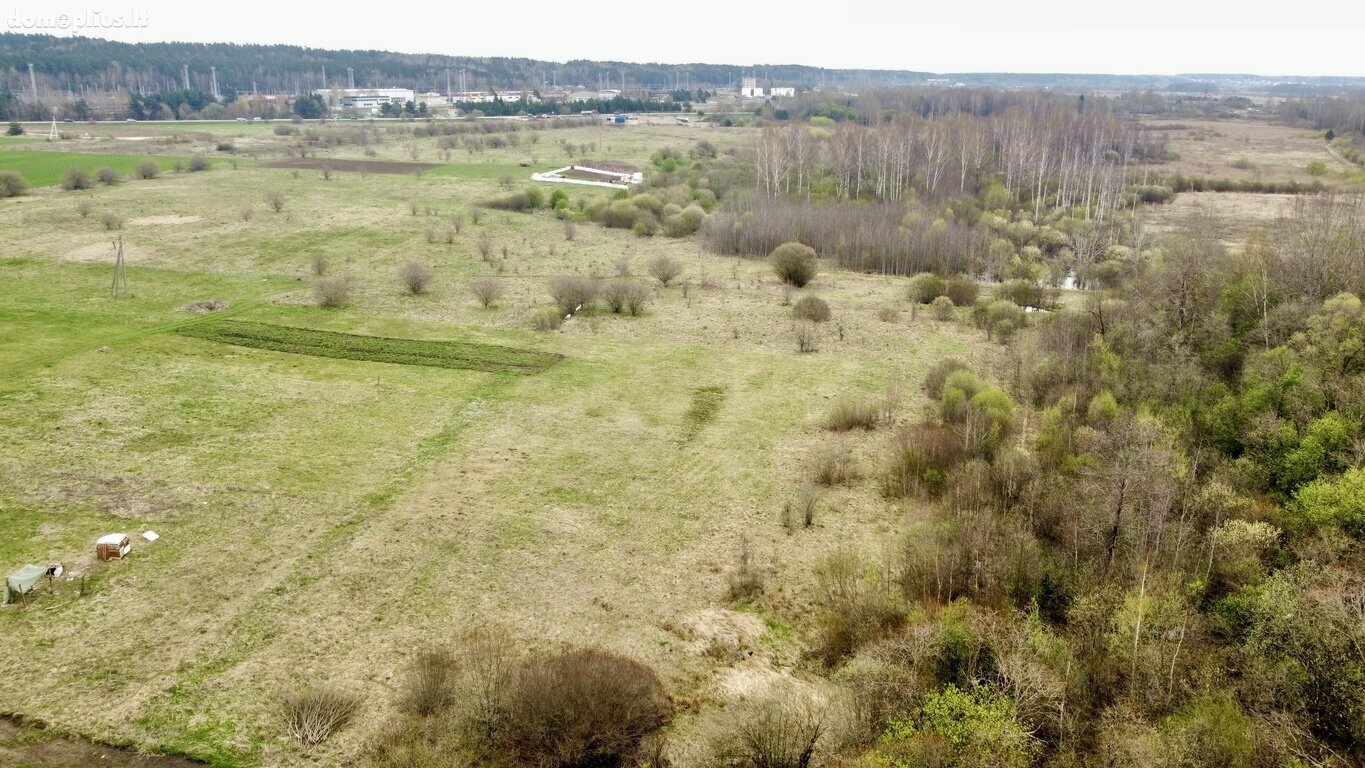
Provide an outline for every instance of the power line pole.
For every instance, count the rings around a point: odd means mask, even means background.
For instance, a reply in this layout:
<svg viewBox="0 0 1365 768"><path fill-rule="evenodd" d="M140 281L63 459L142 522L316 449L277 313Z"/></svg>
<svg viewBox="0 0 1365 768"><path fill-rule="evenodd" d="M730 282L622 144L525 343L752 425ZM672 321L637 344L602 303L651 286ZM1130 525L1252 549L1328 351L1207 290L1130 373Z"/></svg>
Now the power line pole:
<svg viewBox="0 0 1365 768"><path fill-rule="evenodd" d="M124 255L124 247L123 238L121 233L113 243L116 253L114 274L111 289L112 298L126 297L130 295L126 274Z"/></svg>

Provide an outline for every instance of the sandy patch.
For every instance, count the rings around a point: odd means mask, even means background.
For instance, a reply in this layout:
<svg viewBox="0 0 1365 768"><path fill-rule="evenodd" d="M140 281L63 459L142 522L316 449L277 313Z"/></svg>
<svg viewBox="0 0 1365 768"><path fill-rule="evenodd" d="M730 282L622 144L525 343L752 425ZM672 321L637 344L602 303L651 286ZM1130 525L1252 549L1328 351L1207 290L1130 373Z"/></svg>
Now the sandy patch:
<svg viewBox="0 0 1365 768"><path fill-rule="evenodd" d="M115 257L114 247L111 241L114 236L111 232L110 240L95 243L75 249L64 254L61 258L66 261L113 264ZM153 251L125 240L124 245L124 257L126 262L131 263L145 262L154 259L156 255Z"/></svg>
<svg viewBox="0 0 1365 768"><path fill-rule="evenodd" d="M135 226L160 225L182 224L193 223L201 220L201 216L190 216L175 214L170 215L152 216L135 218L128 221L128 225Z"/></svg>

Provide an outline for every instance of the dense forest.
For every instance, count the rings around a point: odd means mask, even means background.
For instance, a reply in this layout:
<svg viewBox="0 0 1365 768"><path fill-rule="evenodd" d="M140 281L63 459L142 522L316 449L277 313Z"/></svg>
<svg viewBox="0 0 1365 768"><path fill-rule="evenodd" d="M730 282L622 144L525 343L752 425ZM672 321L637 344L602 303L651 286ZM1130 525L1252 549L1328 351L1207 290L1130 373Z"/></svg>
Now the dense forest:
<svg viewBox="0 0 1365 768"><path fill-rule="evenodd" d="M3 90L22 92L28 90L27 66L32 63L42 91L53 93L172 90L183 87L182 66L190 67L190 88L209 90L210 67L216 67L220 88L246 92L255 84L263 91L298 93L324 86L321 70L328 69L328 85L342 82L348 66L354 69L357 85L444 91L447 70L456 78L464 70L468 89L534 88L547 84L605 87L625 80L628 88L702 88L735 87L744 75L757 75L762 81L801 88L822 86L863 87L923 83L932 78L976 86L1041 87L1076 89L1148 89L1211 92L1222 90L1274 90L1281 93L1334 91L1365 87L1365 78L1266 78L1244 75L1193 75L1183 76L962 73L937 74L913 71L828 69L797 65L766 64L747 66L696 63L672 64L580 60L553 62L521 58L396 53L384 51L328 50L297 46L179 43L175 42L132 44L92 38L4 33L0 35L0 73L4 73Z"/></svg>

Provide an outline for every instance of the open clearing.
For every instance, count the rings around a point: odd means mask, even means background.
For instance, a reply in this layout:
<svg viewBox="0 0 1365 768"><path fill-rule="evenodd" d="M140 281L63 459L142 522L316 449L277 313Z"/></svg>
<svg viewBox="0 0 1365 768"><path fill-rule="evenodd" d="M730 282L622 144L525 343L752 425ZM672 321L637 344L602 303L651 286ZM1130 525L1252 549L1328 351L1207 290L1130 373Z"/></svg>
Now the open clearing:
<svg viewBox="0 0 1365 768"><path fill-rule="evenodd" d="M0 170L12 170L20 172L34 188L59 184L64 174L71 169L82 169L93 177L100 167L111 167L121 176L128 177L134 173L139 163L152 158L164 174L170 172L177 162L185 163L189 158L177 156L70 152L51 150L28 150L12 149L0 143Z"/></svg>
<svg viewBox="0 0 1365 768"><path fill-rule="evenodd" d="M0 609L0 631L11 648L0 665L0 701L66 732L232 766L340 764L378 730L411 650L491 624L536 647L597 646L623 652L658 669L675 695L704 709L795 675L803 633L776 616L806 616L814 564L837 547L878 542L919 522L917 503L883 500L876 476L889 431L834 437L820 427L830 403L850 389L876 398L891 384L904 383L898 419L910 421L925 404L917 386L928 364L950 355L984 367L1001 352L963 324L877 317L886 306L904 305L904 281L834 271L810 286L835 309L815 355L797 355L783 290L765 263L704 254L693 239L646 238L581 223L571 239L550 212L468 214L471 202L501 194L499 177L562 165L561 140L642 168L655 150L707 139L723 148L748 141L751 134L670 126L544 130L541 142L462 155L425 174L322 173L243 163L69 194L50 187L0 205L0 222L15 244L1 256L0 366L0 559L9 564L63 562L87 572L86 593L61 580L29 609ZM683 262L685 282L651 289L653 301L639 318L601 312L576 317L548 335L529 327L554 275L610 275L620 265L640 276L659 253ZM362 692L368 702L353 726L311 753L284 736L278 719L278 691L322 679ZM816 450L833 441L865 468L862 480L826 493L814 528L787 533L778 518ZM325 148L311 162L437 160L436 139L407 136L360 146ZM745 540L771 581L768 599L737 612L726 599L727 579ZM353 303L338 311L316 308L307 276L316 257L353 281ZM191 127L197 137L155 149L212 152L217 139L249 134L271 153L271 133L231 123ZM111 299L112 236L99 222L105 211L122 219L132 298ZM373 340L463 363L455 367L374 363ZM135 536L134 552L123 562L91 563L94 537L115 530ZM436 282L424 297L401 292L396 270L416 258L431 266ZM34 156L55 180L82 155L4 150L2 158ZM467 293L470 279L496 276L506 292L487 310ZM714 656L708 634L755 646L753 655ZM220 298L229 308L191 316L180 306ZM610 190L572 189L573 200L609 197ZM285 195L278 214L265 205L268 189Z"/></svg>

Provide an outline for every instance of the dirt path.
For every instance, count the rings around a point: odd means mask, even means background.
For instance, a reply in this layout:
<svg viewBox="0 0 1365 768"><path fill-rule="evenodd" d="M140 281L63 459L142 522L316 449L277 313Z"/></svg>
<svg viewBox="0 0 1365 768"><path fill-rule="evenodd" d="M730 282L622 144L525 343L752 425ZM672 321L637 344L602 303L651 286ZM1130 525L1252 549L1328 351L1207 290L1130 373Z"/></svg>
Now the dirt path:
<svg viewBox="0 0 1365 768"><path fill-rule="evenodd" d="M0 766L27 766L33 768L66 768L76 766L100 766L110 768L201 768L204 764L182 757L142 754L126 748L108 746L89 741L61 736L41 728L24 724L11 717L0 717Z"/></svg>

